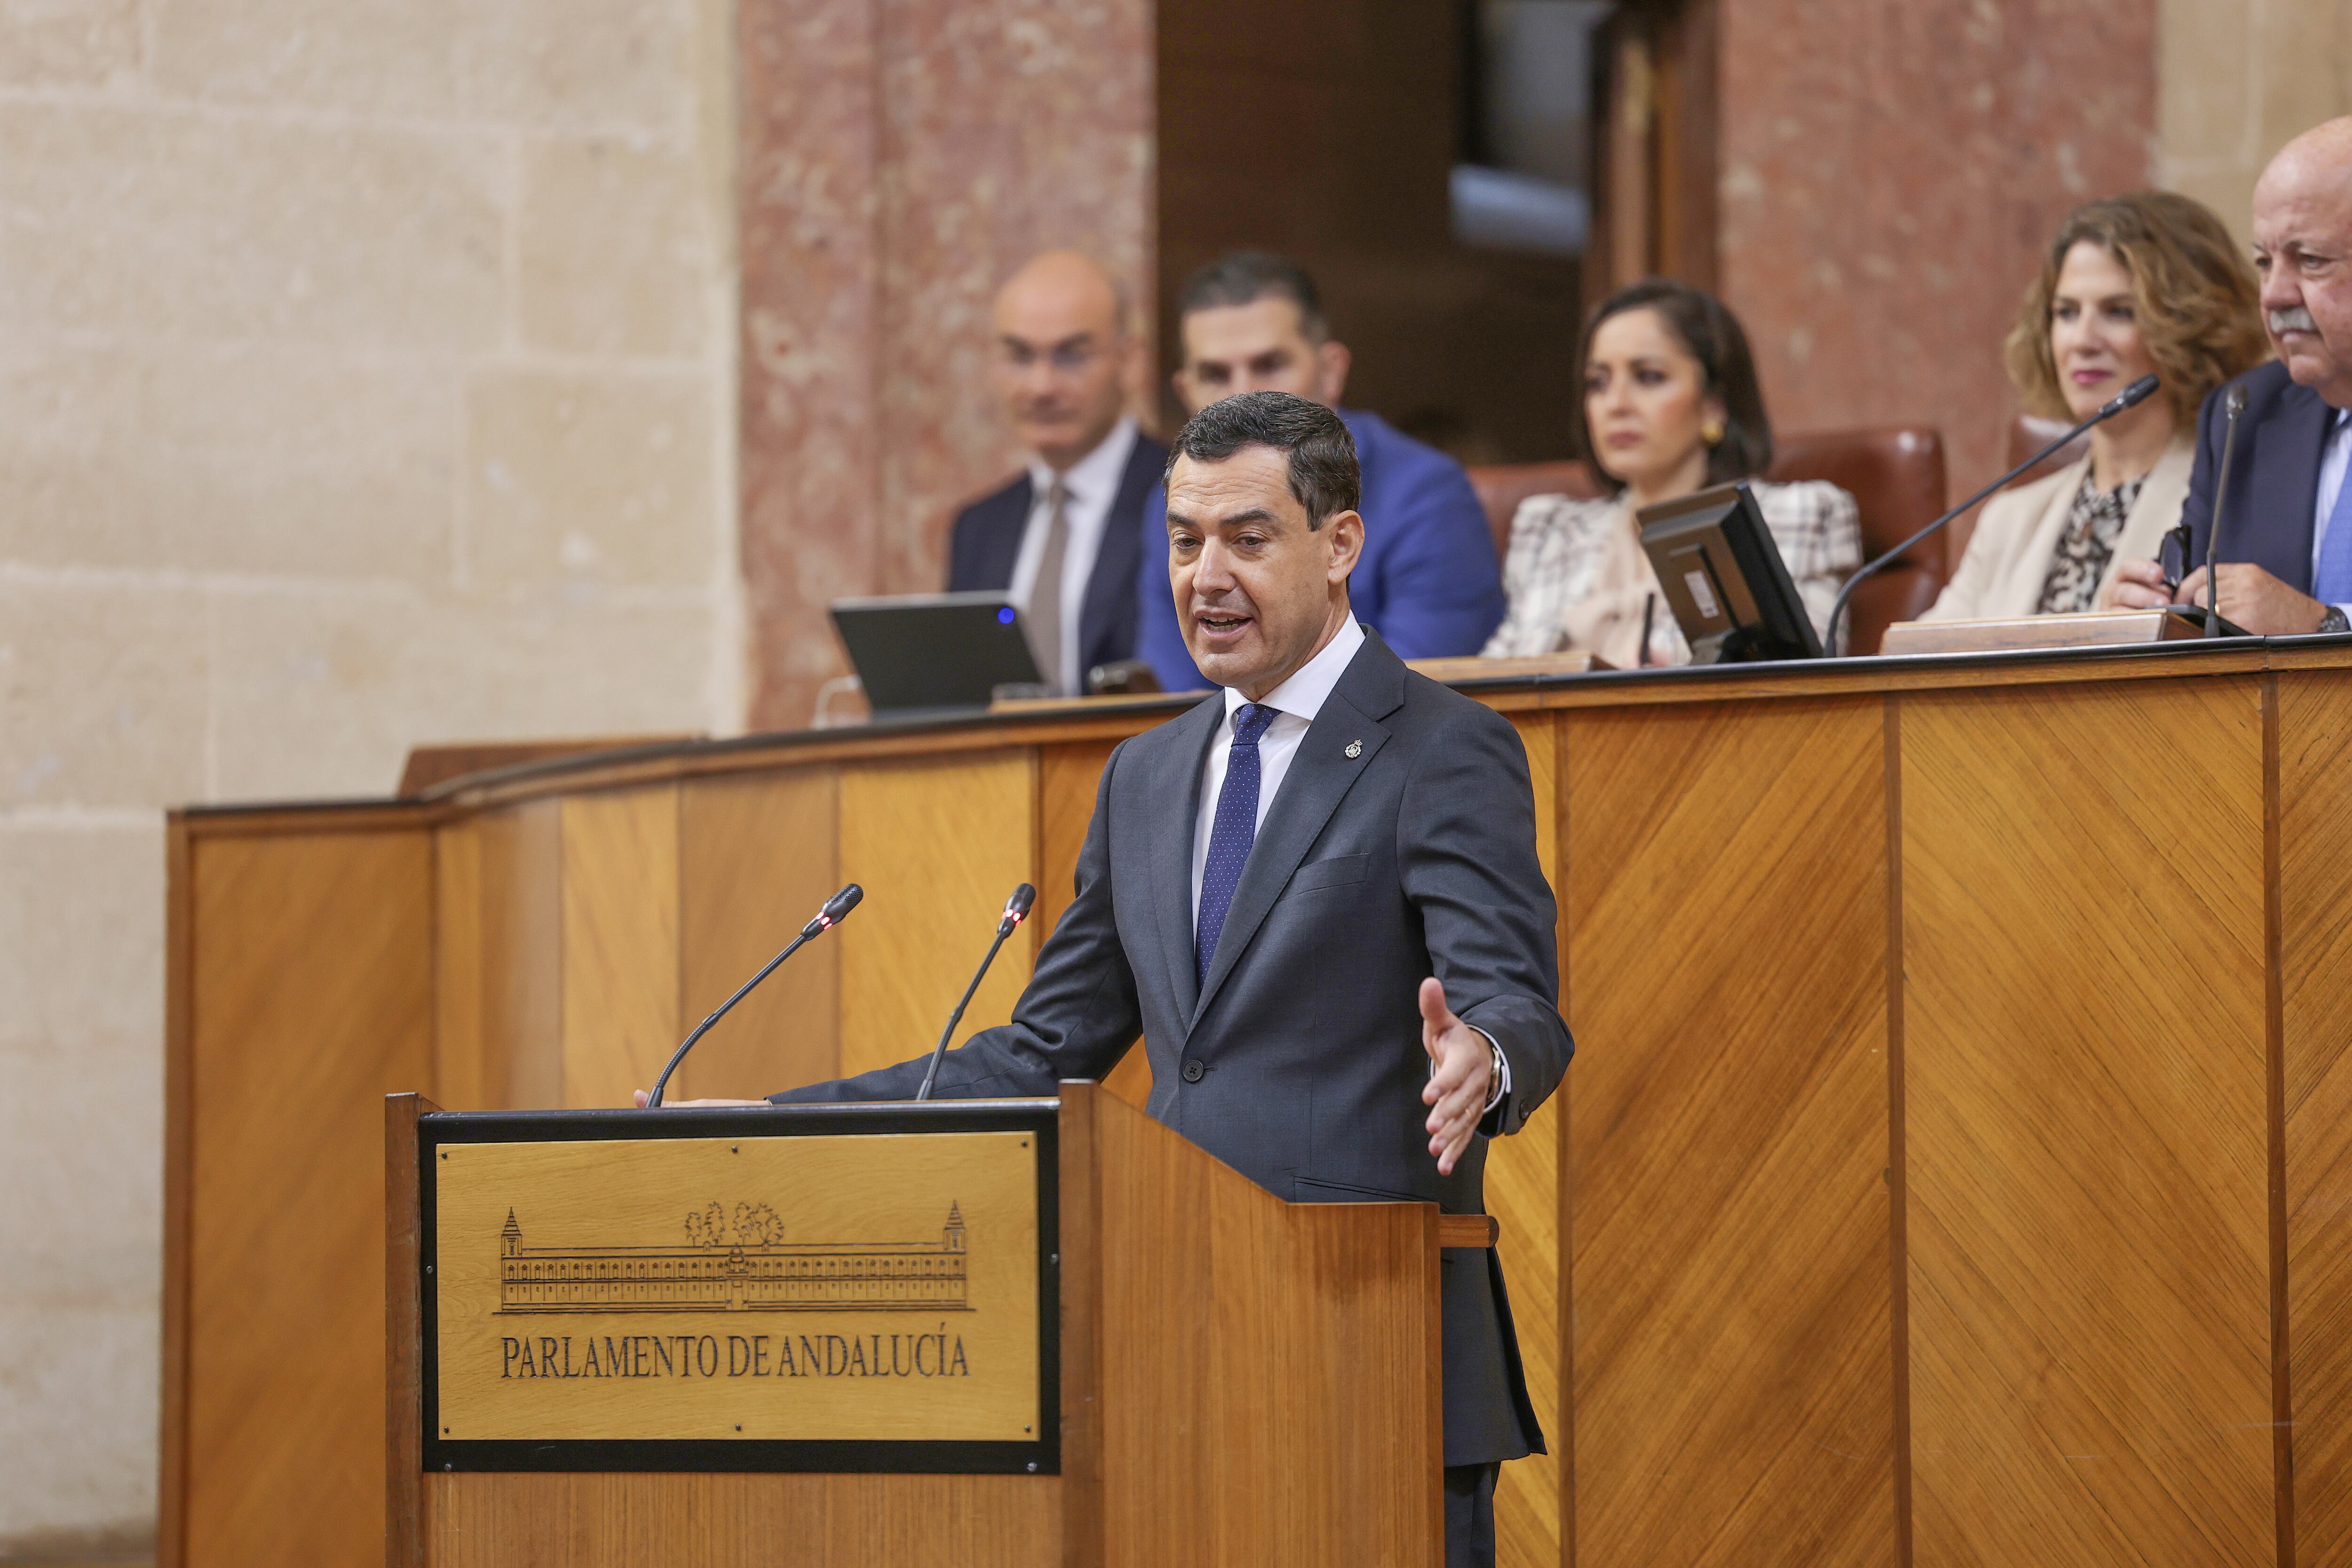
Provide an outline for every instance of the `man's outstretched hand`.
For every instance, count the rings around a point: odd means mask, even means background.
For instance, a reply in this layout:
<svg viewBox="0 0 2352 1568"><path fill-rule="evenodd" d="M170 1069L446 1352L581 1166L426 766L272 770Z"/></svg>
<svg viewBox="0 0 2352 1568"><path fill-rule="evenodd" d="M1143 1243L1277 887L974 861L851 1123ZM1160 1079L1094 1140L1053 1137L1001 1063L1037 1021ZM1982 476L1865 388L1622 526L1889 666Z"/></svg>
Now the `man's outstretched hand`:
<svg viewBox="0 0 2352 1568"><path fill-rule="evenodd" d="M764 1106L771 1102L763 1100L701 1099L683 1101L665 1100L662 1109L709 1107L743 1107ZM646 1108L650 1099L650 1091L644 1089L633 1090L634 1105L639 1109Z"/></svg>
<svg viewBox="0 0 2352 1568"><path fill-rule="evenodd" d="M1430 1148L1442 1174L1450 1174L1479 1123L1493 1091L1493 1058L1487 1037L1463 1023L1447 1006L1443 983L1433 976L1423 980L1418 998L1422 1016L1424 1048L1434 1067L1423 1094L1424 1103L1433 1107L1425 1125L1431 1135Z"/></svg>

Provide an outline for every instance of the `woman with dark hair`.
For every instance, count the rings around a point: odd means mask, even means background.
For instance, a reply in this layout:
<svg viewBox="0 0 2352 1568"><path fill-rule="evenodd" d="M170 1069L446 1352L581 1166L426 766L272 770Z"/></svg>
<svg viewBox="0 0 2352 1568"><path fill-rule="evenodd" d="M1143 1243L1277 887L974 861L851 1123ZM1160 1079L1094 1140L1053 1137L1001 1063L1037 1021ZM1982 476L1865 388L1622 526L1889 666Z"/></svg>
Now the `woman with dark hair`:
<svg viewBox="0 0 2352 1568"><path fill-rule="evenodd" d="M2256 276L2220 217L2195 199L2169 192L2142 192L2086 203L2061 223L2004 347L2008 370L2030 413L2073 421L2087 416L2144 374L2158 374L2162 392L2093 430L2085 457L2041 479L2001 493L1985 505L1958 570L1924 619L2005 618L2113 607L2123 559L2151 556L2181 513L2190 479L2197 411L2211 390L2268 358Z"/></svg>
<svg viewBox="0 0 2352 1568"><path fill-rule="evenodd" d="M1529 656L1572 648L1587 650L1618 668L1688 662L1689 653L1639 543L1635 513L1715 484L1747 479L1817 628L1823 626L1843 579L1862 560L1858 512L1853 497L1827 482L1761 483L1771 460L1771 435L1746 337L1736 317L1710 294L1668 280L1649 280L1612 293L1590 317L1580 347L1580 399L1572 422L1580 452L1610 491L1601 499L1532 496L1515 513L1505 569L1507 619L1483 649L1486 657Z"/></svg>

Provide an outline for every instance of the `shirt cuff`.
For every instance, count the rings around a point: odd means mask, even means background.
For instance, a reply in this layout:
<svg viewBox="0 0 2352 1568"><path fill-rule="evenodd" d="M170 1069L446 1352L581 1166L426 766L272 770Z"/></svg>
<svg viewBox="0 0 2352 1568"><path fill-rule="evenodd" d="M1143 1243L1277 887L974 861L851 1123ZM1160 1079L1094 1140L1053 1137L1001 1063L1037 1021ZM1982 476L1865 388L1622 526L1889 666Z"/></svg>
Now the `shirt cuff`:
<svg viewBox="0 0 2352 1568"><path fill-rule="evenodd" d="M1497 1041L1486 1031L1475 1025L1468 1025L1471 1028L1487 1041L1494 1049L1495 1060L1500 1064L1500 1073L1488 1100L1482 1110L1482 1116L1492 1111L1509 1095L1511 1087L1509 1064L1507 1055L1502 1051Z"/></svg>

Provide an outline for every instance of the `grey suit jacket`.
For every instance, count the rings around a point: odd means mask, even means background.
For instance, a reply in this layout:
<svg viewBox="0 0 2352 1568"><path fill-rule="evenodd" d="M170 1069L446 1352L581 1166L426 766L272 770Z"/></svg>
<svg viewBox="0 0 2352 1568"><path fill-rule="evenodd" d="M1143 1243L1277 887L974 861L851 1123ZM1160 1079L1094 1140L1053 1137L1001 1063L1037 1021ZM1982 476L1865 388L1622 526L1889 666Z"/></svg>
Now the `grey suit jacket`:
<svg viewBox="0 0 2352 1568"><path fill-rule="evenodd" d="M1297 1201L1438 1201L1445 1212L1482 1213L1486 1137L1517 1131L1560 1082L1573 1047L1557 1006L1556 908L1538 863L1529 773L1517 731L1496 712L1410 670L1370 635L1302 741L1248 858L1205 984L1195 982L1191 867L1203 761L1223 717L1222 696L1119 746L1104 770L1071 904L1045 942L1010 1025L982 1031L943 1058L936 1093L949 1097L1051 1095L1061 1079L1102 1079L1142 1035L1153 1072L1148 1112L1283 1198ZM1544 1447L1528 1396L1496 1253L1449 1250L1443 1256L1445 1462L1453 1466L1514 1458ZM1427 1148L1418 984L1434 973L1457 1014L1496 1040L1509 1060L1512 1092L1492 1110L1452 1176L1441 1178ZM778 1102L910 1099L924 1070L921 1060L773 1097Z"/></svg>

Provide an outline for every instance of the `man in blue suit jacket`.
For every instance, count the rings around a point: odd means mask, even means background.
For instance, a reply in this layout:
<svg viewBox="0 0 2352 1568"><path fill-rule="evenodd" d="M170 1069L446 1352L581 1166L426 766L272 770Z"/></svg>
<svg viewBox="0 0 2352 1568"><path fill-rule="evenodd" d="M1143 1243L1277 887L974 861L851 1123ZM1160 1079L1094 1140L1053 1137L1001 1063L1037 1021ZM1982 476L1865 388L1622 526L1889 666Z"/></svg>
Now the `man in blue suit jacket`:
<svg viewBox="0 0 2352 1568"><path fill-rule="evenodd" d="M2279 359L2252 370L2206 399L2189 495L2183 511L2190 571L2178 586L2178 603L2204 603L2206 554L2218 499L2221 521L2216 571L2219 612L2248 631L2266 636L2352 630L2352 487L2344 482L2352 453L2352 119L2338 119L2298 137L2276 155L2254 190L2252 231L2265 324ZM2166 602L2163 574L2155 563L2126 561L2118 569L2116 602L2138 608ZM2226 402L2233 389L2244 393L2226 492L2218 492L2219 461L2227 426Z"/></svg>
<svg viewBox="0 0 2352 1568"><path fill-rule="evenodd" d="M1004 590L1018 603L1044 678L1064 694L1083 695L1090 668L1130 658L1135 645L1139 521L1166 461L1166 449L1141 435L1123 409L1137 343L1126 329L1127 302L1116 281L1096 262L1072 252L1049 252L1030 261L1005 284L995 300L992 377L1015 432L1031 455L1024 470L1004 488L966 507L955 520L950 548L949 591Z"/></svg>
<svg viewBox="0 0 2352 1568"><path fill-rule="evenodd" d="M1355 616L1402 658L1477 655L1502 617L1505 606L1498 565L1485 514L1460 465L1369 413L1338 407L1350 362L1348 349L1331 338L1314 282L1301 268L1273 256L1244 251L1218 260L1189 279L1178 299L1184 362L1173 383L1188 415L1240 392L1285 391L1335 408L1353 437L1360 468L1365 543L1349 588ZM1155 488L1142 508L1137 584L1139 627L1135 656L1149 662L1166 690L1207 688L1188 652L1169 589L1164 492Z"/></svg>

